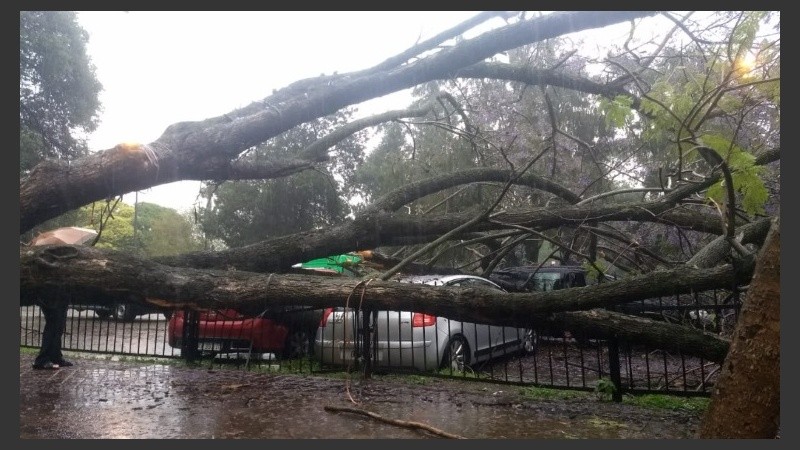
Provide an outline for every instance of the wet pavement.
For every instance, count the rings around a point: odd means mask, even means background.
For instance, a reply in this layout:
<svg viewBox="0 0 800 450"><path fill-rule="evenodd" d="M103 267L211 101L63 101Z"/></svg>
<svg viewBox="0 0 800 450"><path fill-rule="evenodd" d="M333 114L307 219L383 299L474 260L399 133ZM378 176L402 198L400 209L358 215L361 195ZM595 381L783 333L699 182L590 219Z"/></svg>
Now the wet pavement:
<svg viewBox="0 0 800 450"><path fill-rule="evenodd" d="M697 413L651 410L624 404L586 400L529 400L520 395L521 387L412 377L407 381L377 379L354 381L317 376L285 375L222 367L189 367L177 364L114 361L77 354L69 355L75 366L52 371L32 370L32 354L20 354L20 439L58 438L188 438L207 439L232 438L254 439L273 438L440 438L428 432L400 427L355 414L325 411L325 405L363 409L391 419L419 422L450 433L472 438L552 439L577 438L690 438L699 424Z"/></svg>

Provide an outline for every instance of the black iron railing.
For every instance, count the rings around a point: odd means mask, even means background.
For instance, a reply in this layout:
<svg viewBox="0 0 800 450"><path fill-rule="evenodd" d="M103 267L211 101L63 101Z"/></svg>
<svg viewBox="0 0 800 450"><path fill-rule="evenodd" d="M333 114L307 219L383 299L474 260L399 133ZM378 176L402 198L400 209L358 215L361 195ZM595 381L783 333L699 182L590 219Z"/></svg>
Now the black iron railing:
<svg viewBox="0 0 800 450"><path fill-rule="evenodd" d="M480 347L466 350L462 366L449 359L457 349L459 336L450 327L459 329L459 322L445 321L447 329L439 327L442 321L418 334L404 334L402 319L380 322L377 313L372 314L368 330L362 320L347 324L350 345L337 340L325 341L316 331L324 311L318 310L290 314L255 317L226 317L230 312L180 312L169 319L160 313L144 314L122 320L90 309L70 309L63 341L63 350L133 356L234 361L245 367L274 367L284 370L306 372L337 371L346 367L368 374L374 372L406 372L505 383L586 390L594 390L610 381L616 387L615 396L627 392L647 392L686 395L709 395L718 376L719 364L695 357L617 339L598 340L579 332L555 333L535 329L535 348L528 352L522 347L520 329L482 325L462 330L462 344ZM710 291L634 302L616 309L622 313L638 315L731 336L741 305L739 292ZM20 340L23 347L40 347L44 319L37 306L20 307ZM327 326L344 328L345 324L330 318ZM394 336L383 341L379 336ZM490 345L477 344L482 339ZM380 330L380 326L397 328Z"/></svg>

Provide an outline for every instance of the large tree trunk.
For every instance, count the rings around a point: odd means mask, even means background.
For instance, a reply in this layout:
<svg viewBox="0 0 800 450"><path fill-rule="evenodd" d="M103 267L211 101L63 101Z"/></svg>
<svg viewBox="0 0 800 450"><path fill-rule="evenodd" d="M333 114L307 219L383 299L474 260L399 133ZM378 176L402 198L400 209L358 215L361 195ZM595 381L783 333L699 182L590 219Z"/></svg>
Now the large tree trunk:
<svg viewBox="0 0 800 450"><path fill-rule="evenodd" d="M712 395L711 403L702 423L699 433L699 438L775 438L778 432L780 423L780 235L778 218L773 225L758 259L748 295L735 330L730 350L721 370L720 377Z"/></svg>
<svg viewBox="0 0 800 450"><path fill-rule="evenodd" d="M573 330L587 329L592 336L619 336L720 362L727 351L728 343L716 335L677 325L667 324L599 310L574 313L566 312L621 304L656 297L729 286L750 278L753 266L743 263L739 271L729 264L700 272L690 267L656 272L620 281L579 288L529 293L500 293L484 289L428 286L375 279L366 284L359 279L305 275L269 275L236 270L224 271L171 267L124 253L81 246L45 246L20 248L20 302L27 305L37 298L61 302L109 304L115 301L144 302L172 308L234 308L244 313L259 314L266 310L279 311L285 306L304 305L314 308L344 306L352 293L364 290L363 303L369 307L392 310L413 310L460 320L499 325L531 327L547 322L560 323Z"/></svg>
<svg viewBox="0 0 800 450"><path fill-rule="evenodd" d="M729 349L730 342L713 333L701 331L684 325L679 325L603 310L597 310L556 313L547 318L546 323L571 331L583 331L587 337L608 339L617 338L633 343L646 345L655 348L699 357L718 363L723 361Z"/></svg>

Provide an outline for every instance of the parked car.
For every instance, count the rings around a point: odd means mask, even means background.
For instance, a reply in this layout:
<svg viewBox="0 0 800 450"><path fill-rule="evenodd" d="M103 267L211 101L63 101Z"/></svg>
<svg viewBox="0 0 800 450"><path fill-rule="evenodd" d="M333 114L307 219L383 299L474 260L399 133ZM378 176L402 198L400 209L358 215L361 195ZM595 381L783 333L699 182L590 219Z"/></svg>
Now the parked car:
<svg viewBox="0 0 800 450"><path fill-rule="evenodd" d="M536 344L536 333L530 329L487 325L460 321L417 312L381 310L374 314L373 331L371 335L373 362L376 367L405 367L425 371L449 368L455 371L463 371L471 365L495 358L521 352L533 352ZM346 365L359 358L363 347L364 314L355 315L353 308L336 307L326 309L318 328L315 340L315 354L323 364ZM505 292L500 286L482 277L469 275L445 275L441 276L417 276L402 278L397 281L408 283L421 283L433 286L459 286L479 287Z"/></svg>
<svg viewBox="0 0 800 450"><path fill-rule="evenodd" d="M281 318L258 316L245 316L232 309L222 309L224 310L198 311L198 350L204 354L214 355L224 353L273 353L285 358L293 358L305 356L310 353L314 326L321 318L322 310L297 309L280 314ZM175 311L168 323L168 345L179 348L183 345L184 332L187 316L184 311Z"/></svg>
<svg viewBox="0 0 800 450"><path fill-rule="evenodd" d="M567 265L561 266L531 265L506 268L494 271L489 278L505 289L510 292L536 292L556 290L577 287L582 287L595 282L588 280L586 270L581 266ZM544 325L536 329L539 335L561 338L573 338L582 346L590 345L590 341L585 334L580 332L576 333L553 326ZM610 281L616 278L606 274L606 279Z"/></svg>
<svg viewBox="0 0 800 450"><path fill-rule="evenodd" d="M587 286L586 271L582 266L540 266L523 266L506 268L494 271L488 278L510 292L524 292L547 291L573 287Z"/></svg>
<svg viewBox="0 0 800 450"><path fill-rule="evenodd" d="M163 314L166 319L169 319L172 314L172 310L155 306L151 306L132 303L115 303L108 305L99 305L95 304L91 305L77 304L70 305L71 308L80 311L88 310L93 311L102 319L112 318L118 321L129 322L135 320L137 316L152 314Z"/></svg>
<svg viewBox="0 0 800 450"><path fill-rule="evenodd" d="M306 356L313 352L313 338L325 309L299 305L271 308L256 316L246 316L232 309L228 309L198 312L198 349L201 353L211 355L230 353L260 354L271 353L288 359ZM323 276L356 276L352 269L362 259L355 255L346 254L320 258L293 266L296 273L313 274ZM186 312L177 310L168 321L168 344L173 347L182 347L186 320Z"/></svg>

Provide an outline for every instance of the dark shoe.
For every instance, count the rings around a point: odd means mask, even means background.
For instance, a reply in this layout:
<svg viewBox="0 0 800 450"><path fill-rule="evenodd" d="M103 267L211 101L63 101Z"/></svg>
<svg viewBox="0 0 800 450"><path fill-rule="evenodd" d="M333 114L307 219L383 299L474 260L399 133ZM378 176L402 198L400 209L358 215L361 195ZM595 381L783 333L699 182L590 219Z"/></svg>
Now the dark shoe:
<svg viewBox="0 0 800 450"><path fill-rule="evenodd" d="M33 364L33 369L40 370L56 370L60 368L60 366L51 362L45 362L47 363L39 364Z"/></svg>
<svg viewBox="0 0 800 450"><path fill-rule="evenodd" d="M75 364L65 359L61 359L61 360L57 362L57 365L61 367L69 367L74 365Z"/></svg>

